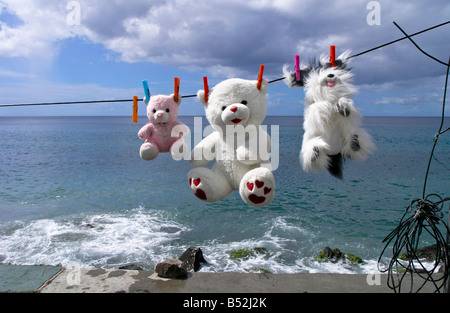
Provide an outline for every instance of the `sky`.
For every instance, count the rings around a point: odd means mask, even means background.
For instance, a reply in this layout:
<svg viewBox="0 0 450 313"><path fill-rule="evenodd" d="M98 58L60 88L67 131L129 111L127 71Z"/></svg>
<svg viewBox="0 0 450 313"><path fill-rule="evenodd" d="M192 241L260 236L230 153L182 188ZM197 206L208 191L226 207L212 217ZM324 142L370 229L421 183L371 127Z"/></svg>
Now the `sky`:
<svg viewBox="0 0 450 313"><path fill-rule="evenodd" d="M411 34L450 20L450 2L446 0L371 1L355 0L314 1L310 0L165 0L77 0L0 0L0 104L129 99L134 96L143 97L142 79L148 81L151 94L172 94L174 86L174 77L180 77L180 95L193 95L203 88L203 76L207 76L210 88L223 80L234 77L256 80L261 63L265 65L264 78L270 80L281 78L283 65L294 67L294 55L299 53L302 63L330 51L330 45L335 45L337 55L349 49L355 54L405 36L393 25L394 20L406 33ZM355 104L364 116L441 116L446 67L429 58L416 49L408 39L354 58L351 64L359 92L354 98ZM0 116L128 115L132 115L132 102L123 103L77 104L48 106L0 107ZM267 97L268 115L304 115L304 90L287 88L283 81L269 84ZM450 24L413 37L425 51L444 62L448 62L450 46ZM204 116L204 106L195 98L183 98L179 115ZM140 101L139 115L145 115L145 105Z"/></svg>

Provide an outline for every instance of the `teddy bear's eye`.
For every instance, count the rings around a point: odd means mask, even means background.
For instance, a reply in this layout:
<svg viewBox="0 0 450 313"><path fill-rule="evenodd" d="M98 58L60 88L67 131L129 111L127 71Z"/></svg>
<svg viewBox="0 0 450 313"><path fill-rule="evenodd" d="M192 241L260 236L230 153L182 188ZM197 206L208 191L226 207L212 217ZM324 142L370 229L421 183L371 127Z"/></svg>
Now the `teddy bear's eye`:
<svg viewBox="0 0 450 313"><path fill-rule="evenodd" d="M226 108L226 106L223 106L222 109L223 112Z"/></svg>
<svg viewBox="0 0 450 313"><path fill-rule="evenodd" d="M169 108L167 108L166 111L168 114L170 112Z"/></svg>
<svg viewBox="0 0 450 313"><path fill-rule="evenodd" d="M156 113L156 109L153 109L153 113Z"/></svg>
<svg viewBox="0 0 450 313"><path fill-rule="evenodd" d="M241 104L247 105L247 101L246 100L242 100L244 101L241 101Z"/></svg>

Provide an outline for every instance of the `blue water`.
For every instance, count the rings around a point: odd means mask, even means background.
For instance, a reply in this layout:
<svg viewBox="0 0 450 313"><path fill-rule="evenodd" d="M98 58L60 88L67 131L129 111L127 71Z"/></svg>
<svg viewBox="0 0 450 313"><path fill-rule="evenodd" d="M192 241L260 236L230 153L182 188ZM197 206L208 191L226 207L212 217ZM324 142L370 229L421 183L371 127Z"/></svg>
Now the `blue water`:
<svg viewBox="0 0 450 313"><path fill-rule="evenodd" d="M303 172L298 159L303 133L301 117L269 117L264 120L270 134L272 125L279 125L279 166L274 172L277 186L275 200L264 208L254 208L243 203L237 192L214 204L200 202L190 190L186 179L191 166L187 160L175 161L166 152L151 162L139 158L139 148L142 143L136 133L148 121L143 116L137 124L133 124L130 117L0 117L0 262L18 264L74 264L87 267L116 268L124 264L134 263L151 270L157 262L178 256L189 246L200 247L209 263L201 270L214 272L231 271L250 272L265 269L275 273L312 272L367 273L376 271L376 262L384 246L382 239L396 227L410 201L421 197L425 173L435 134L439 128L440 118L425 118L365 117L364 126L374 139L377 149L365 162L346 162L343 181L337 180L327 173L313 174ZM426 192L450 196L450 136L446 133L440 137L435 153L437 159L432 162ZM318 263L313 258L325 245L360 256L365 262L361 265ZM233 249L263 247L269 252L243 260L230 260L229 251ZM194 117L180 117L181 121L193 129ZM203 118L203 128L209 124Z"/></svg>

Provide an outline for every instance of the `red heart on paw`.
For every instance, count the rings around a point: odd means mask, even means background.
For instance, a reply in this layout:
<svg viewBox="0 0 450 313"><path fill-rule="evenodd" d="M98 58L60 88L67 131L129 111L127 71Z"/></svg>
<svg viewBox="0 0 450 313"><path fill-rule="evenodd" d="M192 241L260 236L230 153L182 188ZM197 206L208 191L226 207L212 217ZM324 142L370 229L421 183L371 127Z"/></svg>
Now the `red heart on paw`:
<svg viewBox="0 0 450 313"><path fill-rule="evenodd" d="M194 184L196 187L200 184L201 180L202 179L198 178L193 180Z"/></svg>
<svg viewBox="0 0 450 313"><path fill-rule="evenodd" d="M249 200L256 204L260 204L264 202L266 199L265 197L261 196L261 197L254 194L252 194L249 196Z"/></svg>
<svg viewBox="0 0 450 313"><path fill-rule="evenodd" d="M248 189L251 191L253 191L254 185L253 183L248 182L247 185Z"/></svg>
<svg viewBox="0 0 450 313"><path fill-rule="evenodd" d="M204 191L200 189L198 189L195 194L195 196L202 200L207 200L207 199L206 195ZM195 180L194 181L195 183Z"/></svg>
<svg viewBox="0 0 450 313"><path fill-rule="evenodd" d="M265 187L264 190L264 194L266 195L271 192L272 189L267 187Z"/></svg>
<svg viewBox="0 0 450 313"><path fill-rule="evenodd" d="M263 182L256 180L255 183L258 189L263 187L264 186L264 182Z"/></svg>

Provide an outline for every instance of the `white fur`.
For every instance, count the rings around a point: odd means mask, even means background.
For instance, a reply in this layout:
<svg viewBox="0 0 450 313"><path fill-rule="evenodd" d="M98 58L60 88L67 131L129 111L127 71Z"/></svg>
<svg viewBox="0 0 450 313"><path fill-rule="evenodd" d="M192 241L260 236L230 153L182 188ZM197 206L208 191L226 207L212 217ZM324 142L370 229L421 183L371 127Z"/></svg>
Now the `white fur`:
<svg viewBox="0 0 450 313"><path fill-rule="evenodd" d="M370 136L365 130L360 127L362 118L360 113L351 99L357 90L351 83L353 75L349 70L338 67L326 66L328 59L324 54L320 59L321 66L303 69L309 73L303 79L306 97L304 115L304 133L302 146L300 154L300 159L303 169L307 171L319 172L329 167L331 155L341 154L343 158L349 158L353 160L364 160L368 154L374 150L374 145ZM294 85L292 76L285 66L283 70L286 78L286 83L290 86ZM347 51L337 58L347 67L350 51ZM352 148L352 141L357 137L359 148Z"/></svg>
<svg viewBox="0 0 450 313"><path fill-rule="evenodd" d="M247 203L253 206L263 206L268 204L273 200L275 191L275 181L272 173L264 164L269 160L263 160L260 156L257 149L250 149L250 138L256 139L259 147L261 140L265 141L264 146L270 146L270 137L260 126L265 117L267 107L265 98L268 88L268 82L264 80L260 91L257 87L257 82L235 78L226 80L211 89L206 103L204 91L200 90L197 95L199 99L205 106L206 117L215 131L201 141L193 150L191 154L191 164L193 168L188 175L190 187L196 196L202 200L209 202L215 202L222 199L235 190L239 190L242 199ZM227 129L242 129L246 131L245 141L239 142L227 136ZM215 163L211 169L205 167L214 157Z"/></svg>

